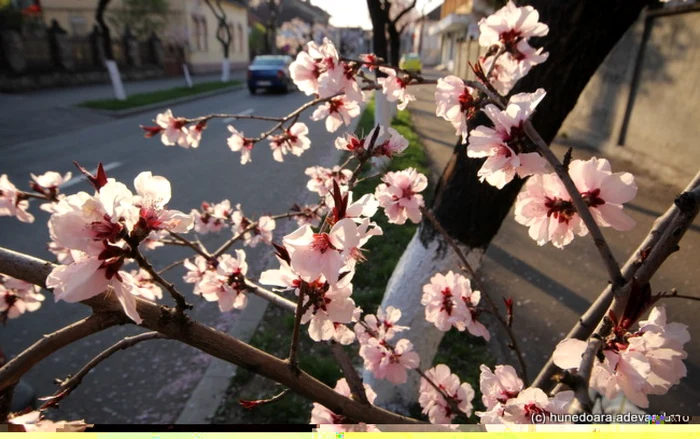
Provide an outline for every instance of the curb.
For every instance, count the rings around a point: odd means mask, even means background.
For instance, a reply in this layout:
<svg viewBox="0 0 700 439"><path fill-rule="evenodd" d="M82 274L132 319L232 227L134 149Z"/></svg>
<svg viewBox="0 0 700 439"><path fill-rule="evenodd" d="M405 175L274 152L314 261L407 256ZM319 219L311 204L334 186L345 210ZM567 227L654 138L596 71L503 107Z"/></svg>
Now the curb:
<svg viewBox="0 0 700 439"><path fill-rule="evenodd" d="M236 91L245 88L246 84L242 83L227 87L183 97L168 100L155 103L122 110L110 110L98 109L87 107L83 107L76 105L75 107L88 110L116 118L122 118L141 113L153 111L152 110L189 102L225 93Z"/></svg>
<svg viewBox="0 0 700 439"><path fill-rule="evenodd" d="M209 424L225 397L231 380L236 374L237 366L217 358L213 358L212 362L208 367L193 391L176 420L175 424ZM269 303L260 297L250 294L248 305L245 310L237 315L234 323L227 333L241 341L248 343L257 330L258 326L264 315ZM272 259L261 261L265 269L274 268L269 265L276 262ZM348 130L354 133L361 116L358 116Z"/></svg>

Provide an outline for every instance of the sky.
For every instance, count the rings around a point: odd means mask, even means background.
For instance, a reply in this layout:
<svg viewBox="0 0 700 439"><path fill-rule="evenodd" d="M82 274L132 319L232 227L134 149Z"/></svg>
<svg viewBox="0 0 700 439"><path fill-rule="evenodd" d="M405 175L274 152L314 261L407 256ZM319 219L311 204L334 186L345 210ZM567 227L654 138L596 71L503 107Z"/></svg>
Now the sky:
<svg viewBox="0 0 700 439"><path fill-rule="evenodd" d="M372 27L367 6L366 0L311 0L310 3L323 9L331 14L330 24L337 27L354 27L359 26L365 29L371 29ZM416 10L428 12L444 1L442 0L417 0Z"/></svg>

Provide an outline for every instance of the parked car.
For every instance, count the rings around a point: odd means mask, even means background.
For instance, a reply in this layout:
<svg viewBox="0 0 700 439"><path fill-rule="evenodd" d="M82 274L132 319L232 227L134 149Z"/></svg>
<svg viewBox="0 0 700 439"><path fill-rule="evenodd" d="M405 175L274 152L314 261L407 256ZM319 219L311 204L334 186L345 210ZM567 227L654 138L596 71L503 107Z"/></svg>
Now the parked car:
<svg viewBox="0 0 700 439"><path fill-rule="evenodd" d="M286 93L296 88L290 76L289 67L293 60L290 56L282 55L263 55L256 56L252 63L248 66L247 81L248 88L251 94L255 94L258 88L263 88L269 90L279 90Z"/></svg>
<svg viewBox="0 0 700 439"><path fill-rule="evenodd" d="M399 64L399 68L403 70L408 71L414 72L420 74L422 69L422 62L419 54L415 53L409 53L403 55L400 60Z"/></svg>

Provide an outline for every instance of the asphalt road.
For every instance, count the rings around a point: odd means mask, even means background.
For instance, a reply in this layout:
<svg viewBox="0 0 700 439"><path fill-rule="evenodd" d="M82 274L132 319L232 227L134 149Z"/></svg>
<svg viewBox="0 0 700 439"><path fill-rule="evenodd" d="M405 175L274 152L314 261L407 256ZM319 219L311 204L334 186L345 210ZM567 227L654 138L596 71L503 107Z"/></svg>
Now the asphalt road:
<svg viewBox="0 0 700 439"><path fill-rule="evenodd" d="M332 144L335 136L326 132L322 122L311 122L309 112L299 119L309 125L312 148L299 158L288 155L284 164L274 162L267 143L260 143L252 153L252 163L240 166L240 154L231 152L226 145L226 122L211 121L199 149L190 150L162 145L158 139L145 139L138 125L150 122L156 111L121 119L82 117L83 112L57 107L50 112L55 119L65 119L72 130L58 133L55 124L48 124L43 132L41 123L19 123L13 128L14 138L0 142L0 174L6 173L15 184L24 189L31 173L75 171L71 161L76 160L89 169L101 161L110 168L108 175L132 187L134 177L144 170L170 179L173 196L169 207L189 212L204 200L217 202L225 198L241 205L248 216L284 212L294 203L307 199L305 168L317 164L328 166L337 163L338 155ZM87 376L78 389L51 416L63 419L84 419L92 423L173 423L211 360L192 348L170 341L155 340L116 354ZM55 389L54 380L76 372L89 360L118 339L140 332L139 328L128 325L96 334L62 350L36 365L25 377L39 396L49 396ZM89 310L78 304L54 303L49 293L41 310L10 321L0 331L0 345L8 357L16 355L42 336L87 316ZM302 93L249 95L246 89L172 107L174 114L189 117L222 112L234 114L245 112L271 116L287 114L308 99ZM31 210L36 217L35 224L24 224L13 218L0 217L0 246L54 260L46 248L49 238L46 222L49 216L34 201ZM168 279L175 282L195 305L192 317L226 331L237 317L234 313L221 314L216 305L191 295L191 285L181 282L183 270L175 269L168 273ZM183 248L160 248L149 255L154 266L160 267L188 255ZM247 249L250 273L257 274L270 256L269 249ZM234 125L248 135L257 135L269 126L261 121L239 121ZM0 96L0 113L17 120L14 103L18 97ZM208 248L214 248L229 236L224 233L220 236L205 235L203 241ZM86 182L71 186L70 191L90 190ZM292 224L279 221L276 237Z"/></svg>

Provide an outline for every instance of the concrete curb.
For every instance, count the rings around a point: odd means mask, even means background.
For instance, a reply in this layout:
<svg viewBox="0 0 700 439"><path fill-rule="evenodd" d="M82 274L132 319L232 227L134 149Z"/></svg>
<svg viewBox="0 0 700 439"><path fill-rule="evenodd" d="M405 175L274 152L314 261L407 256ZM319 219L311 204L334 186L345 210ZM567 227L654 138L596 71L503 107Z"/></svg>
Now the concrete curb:
<svg viewBox="0 0 700 439"><path fill-rule="evenodd" d="M227 87L183 97L164 101L128 109L122 110L112 110L96 109L88 107L78 107L116 118L122 118L141 113L148 112L153 110L189 102L225 93L236 91L246 87L245 82Z"/></svg>

